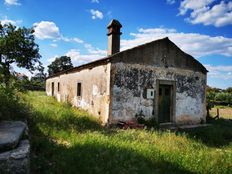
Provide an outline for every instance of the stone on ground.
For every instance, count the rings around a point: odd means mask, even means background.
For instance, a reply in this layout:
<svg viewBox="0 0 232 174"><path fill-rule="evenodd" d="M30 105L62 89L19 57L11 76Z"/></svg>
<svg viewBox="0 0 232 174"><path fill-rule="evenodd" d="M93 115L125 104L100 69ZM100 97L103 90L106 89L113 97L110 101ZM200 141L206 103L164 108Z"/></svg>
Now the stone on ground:
<svg viewBox="0 0 232 174"><path fill-rule="evenodd" d="M2 152L7 150L14 149L18 144L23 135L26 128L26 124L20 121L3 121L1 122L0 123L0 152Z"/></svg>

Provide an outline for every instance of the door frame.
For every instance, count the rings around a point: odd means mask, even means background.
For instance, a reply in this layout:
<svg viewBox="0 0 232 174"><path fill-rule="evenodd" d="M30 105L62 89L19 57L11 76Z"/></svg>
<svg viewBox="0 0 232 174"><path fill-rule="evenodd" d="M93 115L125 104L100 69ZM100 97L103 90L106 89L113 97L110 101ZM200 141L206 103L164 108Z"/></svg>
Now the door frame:
<svg viewBox="0 0 232 174"><path fill-rule="evenodd" d="M172 80L165 80L157 79L156 82L156 94L155 101L156 99L155 105L156 121L158 124L159 122L159 114L158 116L159 112L159 89L160 85L167 85L171 86L171 97L170 114L170 121L171 123L175 123L176 121L176 81Z"/></svg>

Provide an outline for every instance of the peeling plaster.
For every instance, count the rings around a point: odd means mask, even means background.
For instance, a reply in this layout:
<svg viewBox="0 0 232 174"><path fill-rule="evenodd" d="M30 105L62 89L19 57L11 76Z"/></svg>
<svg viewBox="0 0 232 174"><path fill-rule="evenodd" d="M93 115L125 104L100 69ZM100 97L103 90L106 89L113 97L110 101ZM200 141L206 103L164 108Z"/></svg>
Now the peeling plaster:
<svg viewBox="0 0 232 174"><path fill-rule="evenodd" d="M205 119L205 91L206 77L203 73L180 69L174 68L163 68L151 66L146 66L138 64L130 64L116 63L112 65L112 78L114 78L112 86L112 118L115 120L124 120L133 119L137 113L138 113L142 110L147 119L153 117L158 117L155 108L157 103L156 99L147 99L146 97L147 89L154 89L155 93L157 92L156 85L156 80L176 81L176 93L175 118L174 122L178 124L193 124L198 123Z"/></svg>

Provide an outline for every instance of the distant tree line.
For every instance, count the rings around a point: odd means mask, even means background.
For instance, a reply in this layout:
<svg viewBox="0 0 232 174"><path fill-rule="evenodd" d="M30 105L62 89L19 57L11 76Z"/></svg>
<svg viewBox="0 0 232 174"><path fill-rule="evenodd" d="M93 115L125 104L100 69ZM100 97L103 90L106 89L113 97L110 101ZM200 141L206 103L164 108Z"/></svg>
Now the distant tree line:
<svg viewBox="0 0 232 174"><path fill-rule="evenodd" d="M210 103L208 102L218 105L227 105L232 106L232 87L226 88L228 89L223 89L215 88L207 86L207 95L206 93L207 102Z"/></svg>

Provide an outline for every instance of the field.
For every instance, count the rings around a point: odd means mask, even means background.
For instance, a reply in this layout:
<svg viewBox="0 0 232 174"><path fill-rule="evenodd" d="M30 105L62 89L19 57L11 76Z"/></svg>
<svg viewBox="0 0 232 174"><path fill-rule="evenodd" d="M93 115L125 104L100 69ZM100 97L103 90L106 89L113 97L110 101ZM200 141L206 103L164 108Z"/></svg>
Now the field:
<svg viewBox="0 0 232 174"><path fill-rule="evenodd" d="M219 110L219 117L227 119L232 119L232 107L220 106L215 106L215 107L211 109L210 114L213 118L214 117L217 115L217 107Z"/></svg>
<svg viewBox="0 0 232 174"><path fill-rule="evenodd" d="M103 128L97 120L85 112L73 108L67 104L57 103L54 98L45 96L44 92L29 92L21 96L29 109L27 119L29 124L31 147L32 145L31 168L31 173L84 173L109 174L140 173L144 174L157 173L232 173L232 123L223 119L213 121L211 126L184 132L175 132L155 130L124 130L113 128L111 129Z"/></svg>

